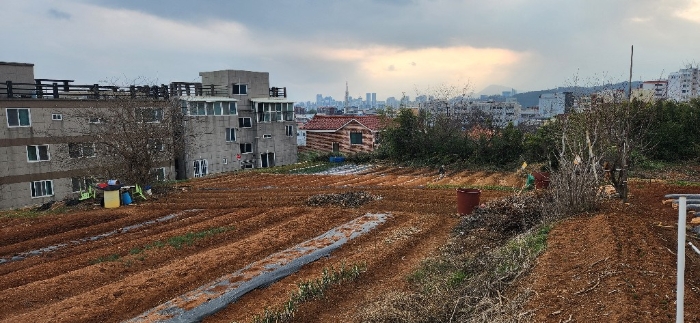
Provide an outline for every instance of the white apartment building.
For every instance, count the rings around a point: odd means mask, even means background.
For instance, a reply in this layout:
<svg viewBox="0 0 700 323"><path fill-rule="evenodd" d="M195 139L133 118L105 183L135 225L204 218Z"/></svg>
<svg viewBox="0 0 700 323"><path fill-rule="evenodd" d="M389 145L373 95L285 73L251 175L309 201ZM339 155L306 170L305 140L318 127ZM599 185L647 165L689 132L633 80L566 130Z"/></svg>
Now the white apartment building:
<svg viewBox="0 0 700 323"><path fill-rule="evenodd" d="M671 73L668 78L668 83L667 88L668 98L680 102L685 102L700 96L700 69L697 67L693 67L689 65L687 68L679 70L678 72Z"/></svg>
<svg viewBox="0 0 700 323"><path fill-rule="evenodd" d="M551 118L557 115L563 114L569 112L569 111L573 105L573 94L570 92L559 92L555 93L544 93L539 96L539 100L538 104L539 110L539 114L541 118Z"/></svg>
<svg viewBox="0 0 700 323"><path fill-rule="evenodd" d="M668 98L668 81L664 80L655 80L653 81L646 81L641 84L638 89L632 89L632 98L635 99L645 101L654 101L663 100Z"/></svg>

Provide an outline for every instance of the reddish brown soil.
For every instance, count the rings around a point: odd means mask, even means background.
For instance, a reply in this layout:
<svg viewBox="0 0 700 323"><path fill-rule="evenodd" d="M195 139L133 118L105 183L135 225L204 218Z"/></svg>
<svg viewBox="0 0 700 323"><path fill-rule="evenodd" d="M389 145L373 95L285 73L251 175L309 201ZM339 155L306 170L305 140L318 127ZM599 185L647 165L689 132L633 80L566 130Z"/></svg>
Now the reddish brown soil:
<svg viewBox="0 0 700 323"><path fill-rule="evenodd" d="M352 322L358 309L389 291L409 290L405 278L445 242L457 222L455 190L442 185L486 185L521 186L521 178L515 175L463 172L437 181L437 171L378 167L362 175L282 175L243 173L206 178L180 185L177 193L131 206L108 210L97 208L29 219L0 218L0 258L40 248L82 239L171 214L181 214L175 219L113 235L102 239L69 246L50 253L0 265L0 322L115 322L132 318L153 307L274 253L288 248L366 213L390 213L393 217L372 231L351 241L332 254L265 288L255 290L211 317L205 322L246 322L265 308L283 304L300 281L319 278L324 267L364 263L368 269L356 280L331 288L324 299L302 304L294 320L300 322ZM618 321L662 322L671 320L675 314L675 210L660 203L664 194L694 191L660 183L634 182L630 206L612 203L600 214L578 217L559 223L550 234L549 245L533 272L519 287L533 289L535 293L529 305L537 321L565 322L571 315L571 322ZM363 191L383 197L357 208L313 207L305 205L306 198L317 194L340 193L350 191ZM686 322L700 321L693 305L700 302L700 256L687 249ZM178 249L168 246L132 254L133 250L188 233L223 227L232 229ZM504 191L483 191L482 202L504 196ZM120 255L118 260L95 262L113 254ZM426 184L437 184L439 188L429 188Z"/></svg>
<svg viewBox="0 0 700 323"><path fill-rule="evenodd" d="M529 309L534 311L537 322L593 322L675 322L676 313L676 263L678 211L669 204L662 204L665 194L678 193L700 193L700 189L668 185L655 181L638 180L631 183L632 196L629 205L624 205L617 201L611 202L600 213L568 219L555 226L549 235L547 251L539 258L536 267L529 277L530 288L536 293L529 303ZM685 299L684 322L700 322L700 256L686 245ZM697 235L689 233L687 240L698 246L700 242Z"/></svg>

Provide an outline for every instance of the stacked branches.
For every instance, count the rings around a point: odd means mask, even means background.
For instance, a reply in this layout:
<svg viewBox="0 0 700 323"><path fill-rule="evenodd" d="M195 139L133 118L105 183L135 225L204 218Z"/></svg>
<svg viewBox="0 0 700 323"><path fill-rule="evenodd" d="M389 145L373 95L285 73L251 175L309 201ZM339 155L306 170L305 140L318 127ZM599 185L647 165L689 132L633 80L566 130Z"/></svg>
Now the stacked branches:
<svg viewBox="0 0 700 323"><path fill-rule="evenodd" d="M380 198L380 197L361 191L356 192L352 192L332 194L321 194L312 196L307 199L306 204L309 206L336 206L356 208L367 203Z"/></svg>

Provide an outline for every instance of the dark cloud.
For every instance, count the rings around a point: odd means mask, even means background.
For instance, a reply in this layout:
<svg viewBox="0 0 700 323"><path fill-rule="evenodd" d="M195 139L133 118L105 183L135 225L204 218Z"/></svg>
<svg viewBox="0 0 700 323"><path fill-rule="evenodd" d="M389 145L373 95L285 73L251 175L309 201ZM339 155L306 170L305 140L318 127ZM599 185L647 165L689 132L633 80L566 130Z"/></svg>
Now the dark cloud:
<svg viewBox="0 0 700 323"><path fill-rule="evenodd" d="M48 10L49 17L50 16L57 19L59 19L70 20L71 16L70 14L53 8L52 8Z"/></svg>

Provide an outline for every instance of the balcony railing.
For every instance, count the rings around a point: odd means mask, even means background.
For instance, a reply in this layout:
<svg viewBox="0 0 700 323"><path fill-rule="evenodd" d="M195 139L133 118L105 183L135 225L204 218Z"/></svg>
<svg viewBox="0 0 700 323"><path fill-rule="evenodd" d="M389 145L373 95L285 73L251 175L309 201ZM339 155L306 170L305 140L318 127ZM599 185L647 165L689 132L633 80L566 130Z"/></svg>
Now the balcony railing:
<svg viewBox="0 0 700 323"><path fill-rule="evenodd" d="M228 96L228 90L225 86L211 85L203 85L199 83L174 82L169 85L146 85L140 86L132 85L128 87L108 86L96 84L88 85L81 85L71 84L74 80L35 79L35 83L21 83L9 81L0 84L0 98L25 99L96 99L131 98L166 100L173 96Z"/></svg>
<svg viewBox="0 0 700 323"><path fill-rule="evenodd" d="M269 90L269 97L281 97L286 98L287 96L287 94L286 87L271 87Z"/></svg>

